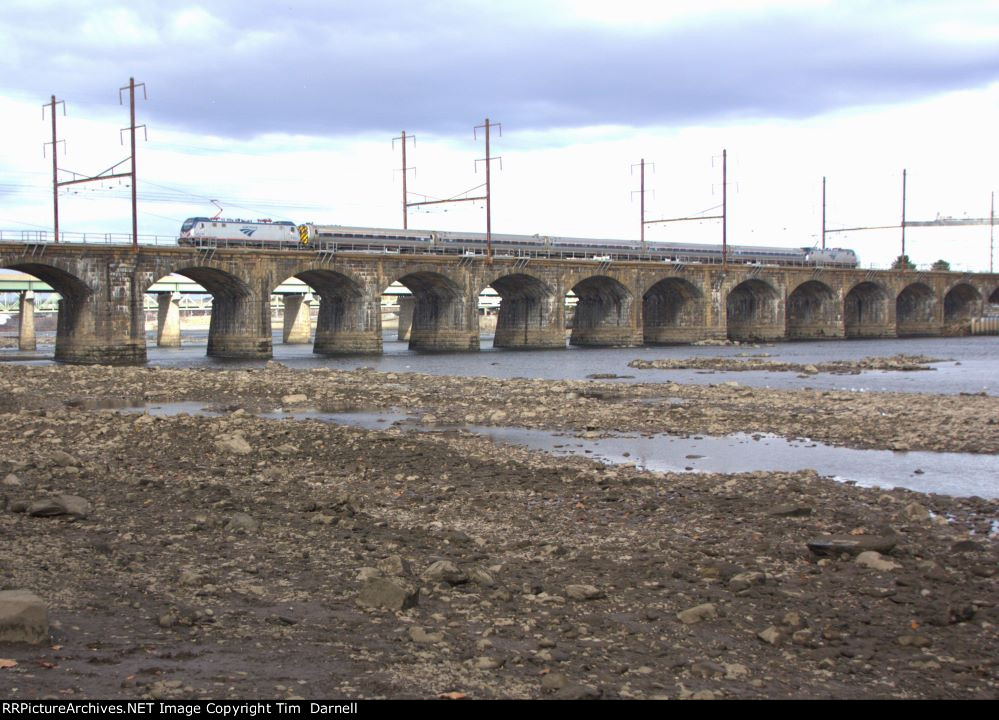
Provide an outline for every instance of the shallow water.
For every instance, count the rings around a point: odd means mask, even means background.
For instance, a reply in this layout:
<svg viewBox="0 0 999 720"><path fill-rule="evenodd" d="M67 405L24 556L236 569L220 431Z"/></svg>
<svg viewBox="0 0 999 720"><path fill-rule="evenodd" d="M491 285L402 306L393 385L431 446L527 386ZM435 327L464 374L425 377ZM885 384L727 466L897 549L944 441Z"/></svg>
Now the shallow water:
<svg viewBox="0 0 999 720"><path fill-rule="evenodd" d="M668 472L706 472L729 473L813 469L822 475L868 487L904 487L918 492L999 498L999 456L963 453L901 452L834 447L805 440L788 440L780 436L739 433L721 437L624 434L588 439L571 432L557 432L511 427L479 426L456 426L499 444L518 445L559 455L582 455L613 464L630 463L648 470ZM287 412L276 410L260 416L274 419L313 420L369 429L385 429L392 426L423 431L438 431L452 427L419 424L418 415L392 411L328 413L309 410ZM204 404L193 402L153 404L146 409L151 414L205 413Z"/></svg>
<svg viewBox="0 0 999 720"><path fill-rule="evenodd" d="M702 384L734 381L750 386L774 388L939 393L943 394L999 392L999 337L921 338L895 340L824 341L781 343L757 347L749 346L701 347L687 346L624 348L588 348L568 347L565 351L494 350L487 336L480 352L432 354L409 351L407 343L386 339L383 355L333 358L314 355L311 346L274 344L274 359L292 368L310 369L321 366L342 369L367 367L386 372L416 372L440 375L503 378L523 377L556 380L581 380L594 373L611 373L627 377L610 382L673 382L685 384ZM921 354L948 360L932 366L935 370L903 372L871 371L855 375L819 374L800 379L795 372L750 371L638 370L628 367L628 362L637 358L739 357L739 355L769 353L769 360L804 364L900 354ZM164 367L241 366L260 367L263 361L242 362L220 361L206 357L204 346L171 350L150 348L149 363Z"/></svg>
<svg viewBox="0 0 999 720"><path fill-rule="evenodd" d="M985 392L992 395L999 394L999 336L948 338L914 338L883 340L832 340L715 347L680 346L624 348L581 348L569 346L566 350L505 350L492 348L492 336L483 335L481 351L464 353L422 353L410 351L407 343L395 340L395 332L385 332L383 355L329 357L313 354L311 345L283 345L279 332L274 334L273 359L291 368L306 370L321 367L344 369L367 367L386 372L414 372L452 376L506 378L522 377L555 380L581 380L594 373L612 373L623 377L609 382L674 382L684 384L703 384L735 381L748 386L772 388L934 393L949 394ZM732 357L764 354L772 361L805 364L901 354L924 355L944 359L929 371L869 371L854 375L817 374L800 379L795 372L674 370L636 370L627 366L632 359L680 359L694 357ZM185 332L186 348L157 348L153 339L148 346L148 364L170 368L207 367L262 367L266 361L231 361L206 357L207 331ZM16 358L19 352L5 349L1 354L6 358ZM40 346L42 354L51 353L50 346ZM52 362L32 360L32 364Z"/></svg>

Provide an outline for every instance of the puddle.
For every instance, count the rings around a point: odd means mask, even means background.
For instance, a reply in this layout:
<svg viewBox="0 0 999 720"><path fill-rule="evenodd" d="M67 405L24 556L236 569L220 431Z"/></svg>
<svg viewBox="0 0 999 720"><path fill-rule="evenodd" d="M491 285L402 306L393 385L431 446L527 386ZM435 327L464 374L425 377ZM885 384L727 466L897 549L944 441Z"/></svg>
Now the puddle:
<svg viewBox="0 0 999 720"><path fill-rule="evenodd" d="M840 448L806 440L789 440L780 436L738 433L721 437L624 434L588 439L571 432L557 432L512 427L424 425L418 421L422 413L407 414L396 410L332 412L305 409L296 411L275 410L257 416L270 419L313 420L366 429L385 429L393 426L409 430L432 431L463 429L499 444L513 444L558 455L585 455L611 464L632 463L641 468L654 471L735 473L758 471L789 471L813 469L821 475L867 487L901 487L924 493L999 498L999 456L967 453L905 452ZM128 412L148 411L151 415L202 414L221 414L221 409L198 402L177 402L118 408Z"/></svg>

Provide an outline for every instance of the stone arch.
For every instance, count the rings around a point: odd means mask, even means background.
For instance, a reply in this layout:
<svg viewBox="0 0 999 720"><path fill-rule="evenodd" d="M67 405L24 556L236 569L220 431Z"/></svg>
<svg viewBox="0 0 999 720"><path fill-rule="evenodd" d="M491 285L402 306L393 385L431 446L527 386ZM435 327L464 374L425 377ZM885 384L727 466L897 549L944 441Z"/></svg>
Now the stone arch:
<svg viewBox="0 0 999 720"><path fill-rule="evenodd" d="M999 286L989 295L989 301L988 299L989 304L999 304Z"/></svg>
<svg viewBox="0 0 999 720"><path fill-rule="evenodd" d="M726 316L728 337L733 340L749 341L778 339L784 335L783 308L778 291L769 283L760 279L749 279L738 284L729 292L726 301Z"/></svg>
<svg viewBox="0 0 999 720"><path fill-rule="evenodd" d="M981 293L975 287L968 283L957 283L944 295L944 323L949 323L966 321L979 312L982 299Z"/></svg>
<svg viewBox="0 0 999 720"><path fill-rule="evenodd" d="M847 338L882 337L894 335L894 326L890 324L889 309L889 294L882 285L865 280L853 286L844 298L844 330Z"/></svg>
<svg viewBox="0 0 999 720"><path fill-rule="evenodd" d="M500 304L493 347L516 348L565 348L565 337L564 304L554 288L548 283L532 275L514 272L496 277L486 285L493 288L500 297Z"/></svg>
<svg viewBox="0 0 999 720"><path fill-rule="evenodd" d="M936 334L940 331L936 321L937 309L937 300L931 288L922 282L915 282L905 287L898 295L896 299L896 331L898 336L906 336Z"/></svg>
<svg viewBox="0 0 999 720"><path fill-rule="evenodd" d="M58 302L56 344L54 356L56 360L67 362L76 362L74 350L80 339L95 334L95 320L90 310L89 301L93 291L80 277L56 266L37 262L26 262L18 260L14 262L3 262L2 267L31 275L48 284L60 297Z"/></svg>
<svg viewBox="0 0 999 720"><path fill-rule="evenodd" d="M633 346L641 344L642 337L634 301L634 296L620 281L605 275L588 276L576 282L571 289L578 299L573 320L570 344L588 346Z"/></svg>
<svg viewBox="0 0 999 720"><path fill-rule="evenodd" d="M409 346L411 350L433 351L470 351L479 349L479 340L477 314L477 298L470 299L462 286L447 275L431 271L418 271L392 278L392 282L399 282L412 293L414 302Z"/></svg>
<svg viewBox="0 0 999 720"><path fill-rule="evenodd" d="M181 264L162 273L159 278L151 277L144 291L169 274L181 275L194 281L212 295L212 306L208 340L207 355L220 358L246 359L253 358L271 358L272 346L269 303L269 294L255 293L250 285L243 279L232 273L217 267L193 264Z"/></svg>
<svg viewBox="0 0 999 720"><path fill-rule="evenodd" d="M835 291L824 282L812 279L799 284L788 296L785 310L786 324L786 334L788 338L807 339L829 337L842 337L844 333L842 319Z"/></svg>
<svg viewBox="0 0 999 720"><path fill-rule="evenodd" d="M321 267L300 270L291 275L305 283L319 299L313 351L318 354L336 355L380 353L382 349L380 298L359 280L343 272ZM311 331L311 306L305 294L284 295L284 343L308 343ZM279 287L279 283L271 289L272 293Z"/></svg>
<svg viewBox="0 0 999 720"><path fill-rule="evenodd" d="M646 343L659 344L672 344L693 342L704 338L706 334L706 312L703 294L699 288L684 278L676 277L668 277L659 280L650 286L643 295L643 338Z"/></svg>

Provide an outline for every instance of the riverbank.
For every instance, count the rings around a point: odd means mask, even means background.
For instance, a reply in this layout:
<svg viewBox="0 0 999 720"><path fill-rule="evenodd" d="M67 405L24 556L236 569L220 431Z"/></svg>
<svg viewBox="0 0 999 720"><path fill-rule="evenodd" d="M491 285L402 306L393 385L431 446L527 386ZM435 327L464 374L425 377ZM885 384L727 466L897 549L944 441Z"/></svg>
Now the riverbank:
<svg viewBox="0 0 999 720"><path fill-rule="evenodd" d="M0 366L0 405L7 438L0 463L3 589L28 589L49 606L51 643L37 646L0 644L0 656L19 663L0 672L9 698L433 697L452 692L470 697L769 698L996 697L997 548L993 527L999 508L995 501L849 487L809 473L663 474L493 445L464 432L370 432L321 423L259 418L252 413L277 407L397 407L420 411L425 427L451 421L567 428L597 433L619 429L732 427L750 421L805 431L815 415L845 441L883 446L906 438L967 451L996 452L996 398L761 391L750 388L447 378L401 373L293 371L274 363L255 371ZM128 402L209 401L227 412L219 417L160 417L92 410L100 399ZM82 498L60 504L75 514L50 514L38 502L55 495ZM846 429L851 419L868 433L860 440Z"/></svg>

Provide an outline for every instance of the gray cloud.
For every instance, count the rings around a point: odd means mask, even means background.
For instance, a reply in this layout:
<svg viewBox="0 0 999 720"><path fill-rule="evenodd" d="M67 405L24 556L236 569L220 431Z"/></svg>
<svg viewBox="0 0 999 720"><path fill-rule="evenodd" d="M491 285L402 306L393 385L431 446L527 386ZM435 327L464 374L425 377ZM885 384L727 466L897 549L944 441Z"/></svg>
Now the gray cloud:
<svg viewBox="0 0 999 720"><path fill-rule="evenodd" d="M9 3L0 10L0 38L10 49L0 64L7 89L45 99L53 91L77 105L109 106L116 101L117 88L131 73L148 84L151 101L142 107L143 119L208 134L244 137L270 132L329 135L400 130L464 133L485 114L521 130L601 124L674 125L753 117L799 118L854 105L898 101L987 84L999 78L999 45L935 33L936 24L963 11L951 3L914 6L912 2L854 6L854 12L771 11L765 14L721 15L640 31L563 22L557 17L517 17L503 4L475 6L454 2L410 3L380 0L362 3L225 1L205 4L215 20L190 14L185 25L175 4L137 0L131 3ZM999 14L982 12L980 27L999 27Z"/></svg>

